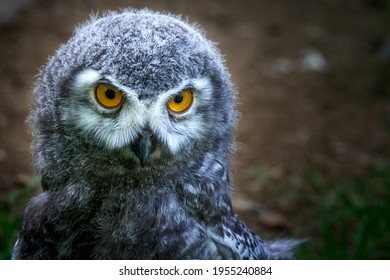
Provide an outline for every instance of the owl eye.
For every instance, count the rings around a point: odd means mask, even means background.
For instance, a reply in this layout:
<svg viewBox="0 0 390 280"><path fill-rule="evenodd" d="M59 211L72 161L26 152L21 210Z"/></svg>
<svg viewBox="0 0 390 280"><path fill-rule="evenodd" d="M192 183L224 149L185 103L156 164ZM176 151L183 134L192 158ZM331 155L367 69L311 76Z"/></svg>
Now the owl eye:
<svg viewBox="0 0 390 280"><path fill-rule="evenodd" d="M98 103L103 107L107 109L113 109L118 107L122 103L123 99L123 95L121 91L114 87L110 85L106 84L98 84L95 88L95 97Z"/></svg>
<svg viewBox="0 0 390 280"><path fill-rule="evenodd" d="M184 90L177 94L171 97L168 102L167 105L169 109L172 113L179 114L186 112L191 106L193 101L193 98L194 94L192 90L186 89L188 90Z"/></svg>

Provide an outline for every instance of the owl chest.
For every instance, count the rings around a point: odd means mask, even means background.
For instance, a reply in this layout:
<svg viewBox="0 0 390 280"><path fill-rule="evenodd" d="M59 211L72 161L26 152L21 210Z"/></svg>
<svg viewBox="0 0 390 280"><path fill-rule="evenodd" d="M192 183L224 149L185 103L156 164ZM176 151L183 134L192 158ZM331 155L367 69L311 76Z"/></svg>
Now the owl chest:
<svg viewBox="0 0 390 280"><path fill-rule="evenodd" d="M122 203L118 203L114 204L108 201L104 202L95 216L85 221L88 225L88 233L84 233L80 232L80 240L88 240L90 245L83 251L89 251L92 255L86 258L109 259L168 259L183 258L183 252L189 247L196 248L195 244L202 242L208 238L205 227L189 213L182 203L169 194L168 196L155 196L151 199L140 198L137 200L126 200Z"/></svg>

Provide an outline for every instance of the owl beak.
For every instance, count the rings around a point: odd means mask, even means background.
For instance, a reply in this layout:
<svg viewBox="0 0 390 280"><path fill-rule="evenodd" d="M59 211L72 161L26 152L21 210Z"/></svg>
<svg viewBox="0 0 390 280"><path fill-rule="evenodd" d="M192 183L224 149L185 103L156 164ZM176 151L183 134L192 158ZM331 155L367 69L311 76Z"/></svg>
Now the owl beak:
<svg viewBox="0 0 390 280"><path fill-rule="evenodd" d="M156 145L152 132L149 130L144 130L135 141L131 146L131 148L135 155L136 155L140 162L141 167L143 167L148 163Z"/></svg>

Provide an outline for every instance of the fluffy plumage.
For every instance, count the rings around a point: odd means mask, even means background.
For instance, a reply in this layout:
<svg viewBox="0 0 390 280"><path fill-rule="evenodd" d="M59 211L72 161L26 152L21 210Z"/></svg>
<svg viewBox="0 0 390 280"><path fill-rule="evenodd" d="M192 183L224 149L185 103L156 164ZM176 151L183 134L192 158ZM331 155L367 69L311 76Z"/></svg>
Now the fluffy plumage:
<svg viewBox="0 0 390 280"><path fill-rule="evenodd" d="M234 129L238 118L235 107L236 93L221 55L212 42L206 39L200 29L183 21L179 17L142 10L126 10L120 13L112 12L101 18L94 18L76 30L72 38L58 50L41 71L34 91L35 101L29 118L34 138L32 148L38 172L42 179L43 192L34 198L26 207L18 239L13 252L13 259L269 259L292 258L291 249L295 241L264 242L250 231L234 214L231 205L231 188L229 176L229 156L234 148ZM96 86L103 83L111 85L123 93L123 102L113 109L102 106L96 101ZM185 112L177 114L168 109L167 102L185 90L193 91L193 101Z"/></svg>

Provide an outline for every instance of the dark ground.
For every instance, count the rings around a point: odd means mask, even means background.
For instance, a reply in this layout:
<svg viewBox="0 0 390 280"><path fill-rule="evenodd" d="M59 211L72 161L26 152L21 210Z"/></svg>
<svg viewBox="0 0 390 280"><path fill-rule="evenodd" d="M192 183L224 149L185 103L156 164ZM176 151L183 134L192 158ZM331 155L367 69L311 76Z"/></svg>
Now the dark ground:
<svg viewBox="0 0 390 280"><path fill-rule="evenodd" d="M206 29L208 37L217 42L225 56L234 81L240 93L239 110L242 114L237 133L238 149L233 158L234 204L239 215L261 236L271 238L294 236L310 238L309 242L298 250L298 258L326 259L331 258L390 258L390 112L390 6L387 1L354 0L288 1L276 0L206 1L91 1L59 1L35 0L0 27L0 192L2 196L0 243L7 242L6 233L21 212L21 203L7 197L25 188L35 175L29 151L30 136L25 121L37 70L63 41L70 37L75 26L87 19L90 12L129 6L168 11L187 15L190 22L198 22Z"/></svg>

